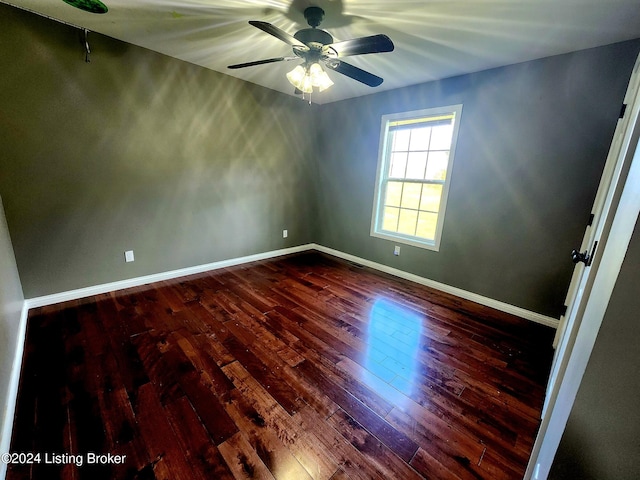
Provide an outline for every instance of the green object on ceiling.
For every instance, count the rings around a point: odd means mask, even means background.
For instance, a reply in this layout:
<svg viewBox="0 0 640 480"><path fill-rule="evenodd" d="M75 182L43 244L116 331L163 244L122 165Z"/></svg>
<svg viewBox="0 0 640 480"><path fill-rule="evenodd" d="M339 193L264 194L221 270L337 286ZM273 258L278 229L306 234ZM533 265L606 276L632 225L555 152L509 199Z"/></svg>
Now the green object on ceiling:
<svg viewBox="0 0 640 480"><path fill-rule="evenodd" d="M102 14L108 12L108 7L103 3L99 0L62 0L66 3L72 6L91 13Z"/></svg>

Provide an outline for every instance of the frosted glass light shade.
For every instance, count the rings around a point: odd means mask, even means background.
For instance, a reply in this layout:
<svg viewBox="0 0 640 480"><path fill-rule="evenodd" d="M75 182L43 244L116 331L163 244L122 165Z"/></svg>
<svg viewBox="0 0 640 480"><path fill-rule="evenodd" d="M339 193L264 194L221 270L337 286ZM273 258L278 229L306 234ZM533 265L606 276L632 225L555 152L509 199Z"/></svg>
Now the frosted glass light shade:
<svg viewBox="0 0 640 480"><path fill-rule="evenodd" d="M314 63L307 67L300 65L296 66L293 70L286 74L288 81L296 88L305 93L312 93L314 87L315 87L322 91L334 84L318 63Z"/></svg>
<svg viewBox="0 0 640 480"><path fill-rule="evenodd" d="M288 80L294 87L298 88L305 76L306 72L302 65L297 65L293 70L286 74Z"/></svg>
<svg viewBox="0 0 640 480"><path fill-rule="evenodd" d="M309 75L311 78L311 82L313 86L318 87L320 91L323 91L330 87L333 83L327 74L318 63L313 63L309 69Z"/></svg>
<svg viewBox="0 0 640 480"><path fill-rule="evenodd" d="M313 86L311 78L308 74L303 77L303 78L298 88L303 92L306 93L312 93L313 91Z"/></svg>

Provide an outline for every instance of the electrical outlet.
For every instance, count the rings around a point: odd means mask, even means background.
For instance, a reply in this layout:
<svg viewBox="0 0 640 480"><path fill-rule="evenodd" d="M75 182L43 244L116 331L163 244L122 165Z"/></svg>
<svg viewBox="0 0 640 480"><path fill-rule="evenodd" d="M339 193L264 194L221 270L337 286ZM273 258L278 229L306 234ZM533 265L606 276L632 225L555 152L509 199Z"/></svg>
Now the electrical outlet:
<svg viewBox="0 0 640 480"><path fill-rule="evenodd" d="M400 254L400 246L395 246L394 248L394 252L393 252L395 256L399 256Z"/></svg>
<svg viewBox="0 0 640 480"><path fill-rule="evenodd" d="M134 262L134 254L133 250L128 250L130 251L125 251L124 255L125 257L125 262Z"/></svg>
<svg viewBox="0 0 640 480"><path fill-rule="evenodd" d="M288 230L286 229L284 229L282 233L283 237L283 238L287 238L288 236Z"/></svg>

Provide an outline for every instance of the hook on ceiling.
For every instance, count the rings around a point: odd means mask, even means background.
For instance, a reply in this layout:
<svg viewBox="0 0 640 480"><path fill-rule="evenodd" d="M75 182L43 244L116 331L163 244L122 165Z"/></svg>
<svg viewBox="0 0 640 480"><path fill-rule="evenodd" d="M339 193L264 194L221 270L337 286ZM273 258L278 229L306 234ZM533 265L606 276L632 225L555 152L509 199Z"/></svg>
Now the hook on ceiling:
<svg viewBox="0 0 640 480"><path fill-rule="evenodd" d="M89 31L86 29L84 29L84 36L85 56L85 61L86 63L90 63L90 52L91 54L90 47L88 41L88 35Z"/></svg>

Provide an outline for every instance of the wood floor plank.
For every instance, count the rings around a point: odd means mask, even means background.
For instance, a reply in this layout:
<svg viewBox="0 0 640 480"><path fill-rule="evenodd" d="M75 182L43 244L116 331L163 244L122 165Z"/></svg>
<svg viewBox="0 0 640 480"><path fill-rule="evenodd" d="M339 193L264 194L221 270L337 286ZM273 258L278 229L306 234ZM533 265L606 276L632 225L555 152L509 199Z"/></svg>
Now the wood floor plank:
<svg viewBox="0 0 640 480"><path fill-rule="evenodd" d="M334 474L329 480L348 480L352 477L349 477L343 469L338 469Z"/></svg>
<svg viewBox="0 0 640 480"><path fill-rule="evenodd" d="M168 421L166 414L152 385L148 383L139 388L135 410L139 423L141 434L149 453L149 463L152 467L155 477L159 479L180 479L188 480L195 477L184 451L180 447L175 434Z"/></svg>
<svg viewBox="0 0 640 480"><path fill-rule="evenodd" d="M460 480L474 478L473 474L469 477L458 475L461 473L446 467L439 462L425 450L421 448L419 448L410 464L427 479L435 479ZM480 479L483 477L479 476L474 479Z"/></svg>
<svg viewBox="0 0 640 480"><path fill-rule="evenodd" d="M326 417L330 415L338 408L336 404L319 390L313 382L309 382L306 378L301 376L288 364L287 360L288 356L284 358L280 357L280 351L275 352L269 350L268 346L262 344L258 341L250 343L252 345L247 345L253 354L261 359L268 371L276 373L283 381L300 399L308 404L312 405L319 411L323 412ZM296 350L300 349L307 355L311 355L311 351L304 349L296 340ZM296 361L294 366L305 360L304 356L293 351L299 357L299 361ZM271 323L265 316L265 327ZM242 328L238 325L235 326L236 331ZM227 323L231 328L230 322Z"/></svg>
<svg viewBox="0 0 640 480"><path fill-rule="evenodd" d="M180 376L179 383L182 389L186 394L209 434L215 445L217 445L236 433L238 431L238 427L228 415L219 399L213 394L212 390L201 380L203 379L194 371Z"/></svg>
<svg viewBox="0 0 640 480"><path fill-rule="evenodd" d="M337 469L337 465L327 451L323 449L312 431L305 429L296 413L292 418L278 403L237 361L224 367L225 372L233 382L236 390L232 395L234 399L240 396L252 407L245 411L245 415L258 427L270 429L277 437L291 452L313 479L328 479Z"/></svg>
<svg viewBox="0 0 640 480"><path fill-rule="evenodd" d="M195 478L210 479L229 480L234 478L232 473L216 446L211 442L211 438L187 397L182 397L166 406L169 421L189 461L193 466Z"/></svg>
<svg viewBox="0 0 640 480"><path fill-rule="evenodd" d="M412 432L411 436L418 445L426 452L426 456L420 461L427 461L430 470L435 468L436 471L444 469L450 473L451 478L459 478L464 479L477 477L474 468L480 462L486 447L476 440L460 431L452 425L447 424L437 417L421 410L420 408L414 405L412 414L407 414L395 409L388 415L387 420L398 428ZM414 465L421 472L419 465ZM417 413L423 413L418 418Z"/></svg>
<svg viewBox="0 0 640 480"><path fill-rule="evenodd" d="M291 332L299 341L303 347L317 352L323 357L334 363L340 362L341 356L337 350L332 346L327 344L321 339L314 332L307 329L306 320L298 315L295 311L279 306L272 311L268 312L266 316L270 320L269 324L272 329L279 334L284 331Z"/></svg>
<svg viewBox="0 0 640 480"><path fill-rule="evenodd" d="M311 476L294 455L280 439L276 431L268 427L262 418L243 396L238 394L232 396L232 401L225 404L226 411L234 421L273 476L278 480L285 480L292 478L303 480L312 480Z"/></svg>
<svg viewBox="0 0 640 480"><path fill-rule="evenodd" d="M375 464L369 462L367 458L342 435L326 421L318 415L318 413L309 407L305 407L297 414L305 428L314 432L314 436L331 457L350 478L361 480L383 480L386 478L383 471Z"/></svg>
<svg viewBox="0 0 640 480"><path fill-rule="evenodd" d="M221 453L236 479L259 480L275 480L275 478L262 461L242 432L240 431L233 436L218 446Z"/></svg>
<svg viewBox="0 0 640 480"><path fill-rule="evenodd" d="M273 373L243 344L236 337L229 337L224 343L227 348L236 358L254 377L264 388L269 389L270 393L282 406L285 410L291 414L295 413L302 405L301 400L295 391L284 380Z"/></svg>
<svg viewBox="0 0 640 480"><path fill-rule="evenodd" d="M296 367L308 378L321 386L338 405L357 421L369 430L383 443L407 462L412 458L419 446L403 433L392 426L352 395L325 377L317 367L306 361Z"/></svg>
<svg viewBox="0 0 640 480"><path fill-rule="evenodd" d="M34 309L29 314L11 450L15 452L54 452L84 456L90 452L123 456L123 463L77 465L71 462L55 464L9 465L7 480L160 479L257 479L370 480L374 479L515 480L522 478L536 434L552 355L552 329L349 262L312 251L250 263Z"/></svg>
<svg viewBox="0 0 640 480"><path fill-rule="evenodd" d="M410 462L415 452L409 460L403 459L394 453L394 451L369 432L366 428L341 409L339 409L330 418L328 423L341 433L349 442L371 462L375 463L382 471L386 473L387 478L392 477L396 477L408 480L417 480L422 477L410 466Z"/></svg>

